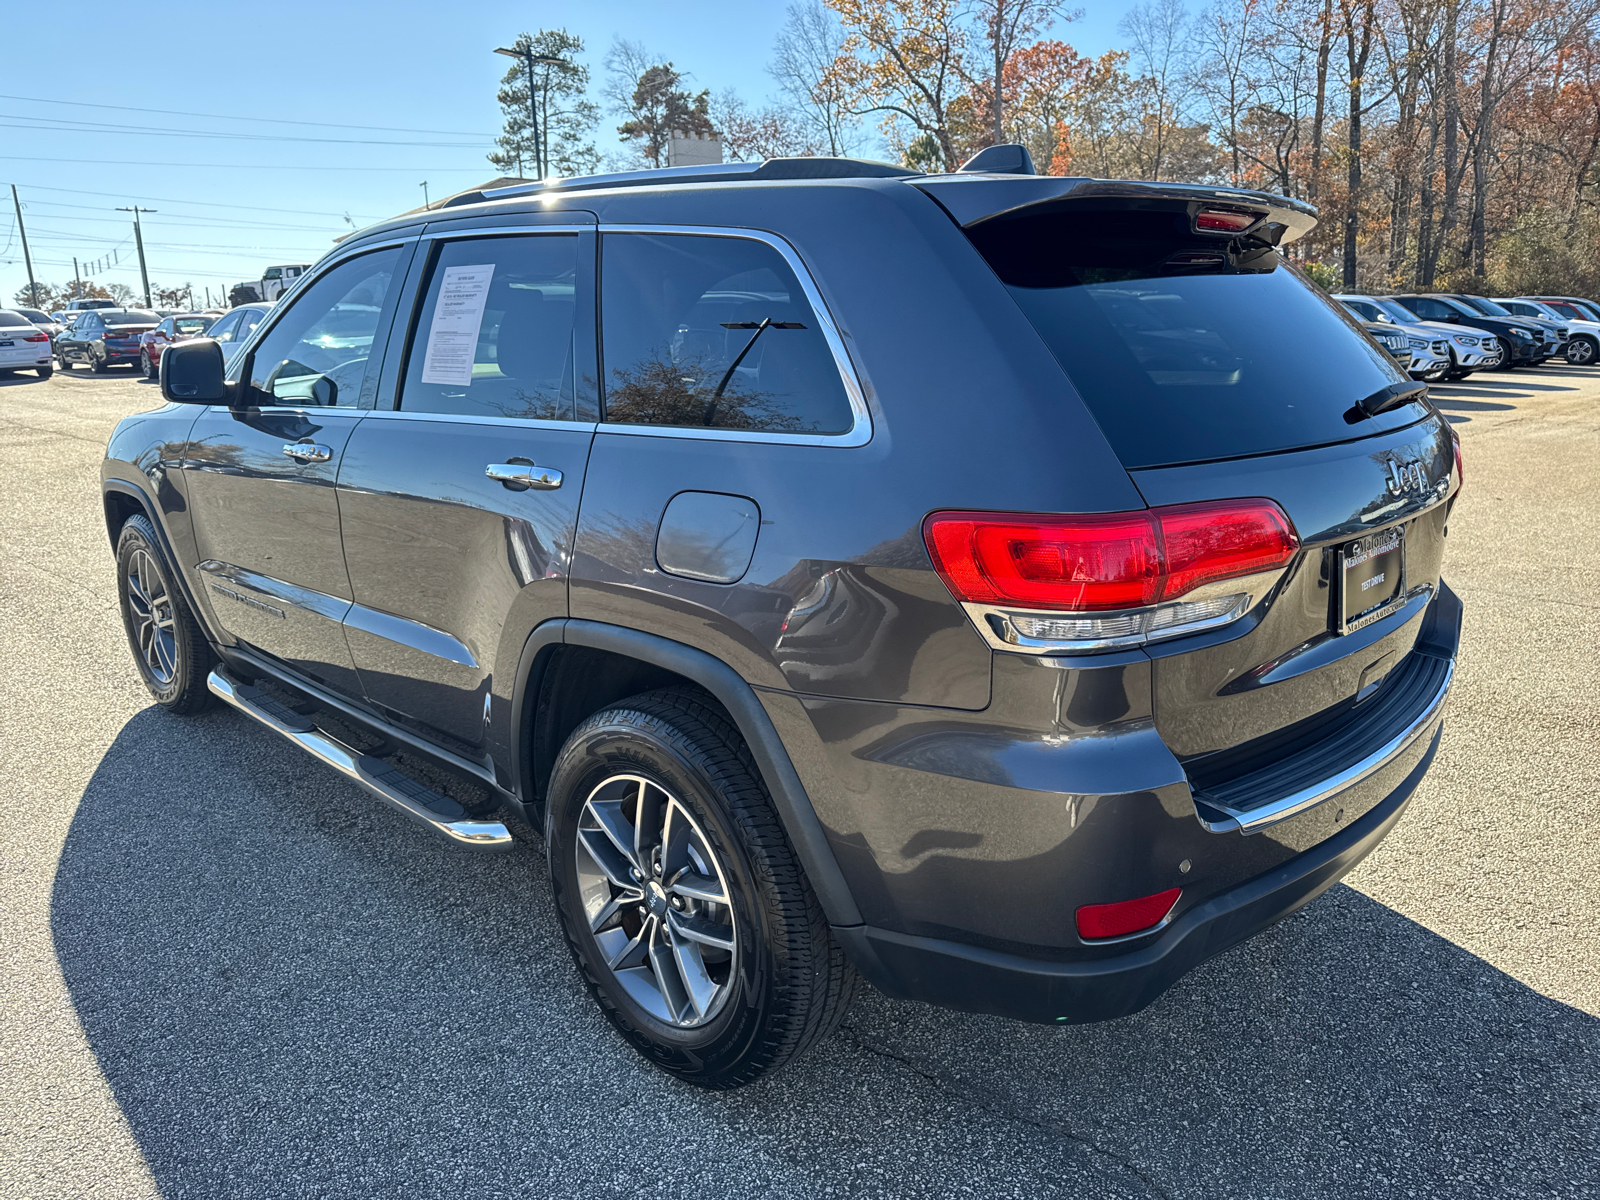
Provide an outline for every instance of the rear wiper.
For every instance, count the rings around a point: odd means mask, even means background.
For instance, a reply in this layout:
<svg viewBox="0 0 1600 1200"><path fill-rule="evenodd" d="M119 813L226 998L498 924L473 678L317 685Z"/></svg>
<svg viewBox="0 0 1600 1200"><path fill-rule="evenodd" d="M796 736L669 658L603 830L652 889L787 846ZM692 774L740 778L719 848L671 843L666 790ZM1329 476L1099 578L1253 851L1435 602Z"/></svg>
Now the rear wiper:
<svg viewBox="0 0 1600 1200"><path fill-rule="evenodd" d="M754 330L753 334L726 370L714 392L703 419L706 425L712 424L717 406L735 371L764 331L769 328L786 329L806 329L805 324L798 322L776 322L767 317L759 322L722 322L722 327L729 329Z"/></svg>
<svg viewBox="0 0 1600 1200"><path fill-rule="evenodd" d="M1350 423L1375 416L1394 407L1422 398L1428 392L1426 383L1409 381L1387 385L1359 401L1346 414L1346 420Z"/></svg>

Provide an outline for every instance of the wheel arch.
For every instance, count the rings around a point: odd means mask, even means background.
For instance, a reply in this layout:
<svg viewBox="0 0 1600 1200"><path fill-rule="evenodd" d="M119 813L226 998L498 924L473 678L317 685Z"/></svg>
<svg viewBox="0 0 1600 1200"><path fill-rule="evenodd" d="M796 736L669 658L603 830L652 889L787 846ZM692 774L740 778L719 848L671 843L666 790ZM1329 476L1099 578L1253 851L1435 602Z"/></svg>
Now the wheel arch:
<svg viewBox="0 0 1600 1200"><path fill-rule="evenodd" d="M122 529L132 516L141 515L147 519L156 533L159 551L169 572L190 612L214 646L218 640L209 624L209 612L198 604L187 574L182 569L169 532L157 505L136 485L124 479L109 477L102 480L102 500L108 538L112 551L116 553Z"/></svg>
<svg viewBox="0 0 1600 1200"><path fill-rule="evenodd" d="M510 749L515 772L514 791L531 811L541 812L552 763L569 733L589 715L629 696L662 687L687 686L706 693L725 711L749 747L779 815L831 926L861 925L862 919L812 804L771 721L752 688L732 667L709 653L669 639L618 626L578 619L560 619L539 625L527 639L518 668L512 702L515 736Z"/></svg>

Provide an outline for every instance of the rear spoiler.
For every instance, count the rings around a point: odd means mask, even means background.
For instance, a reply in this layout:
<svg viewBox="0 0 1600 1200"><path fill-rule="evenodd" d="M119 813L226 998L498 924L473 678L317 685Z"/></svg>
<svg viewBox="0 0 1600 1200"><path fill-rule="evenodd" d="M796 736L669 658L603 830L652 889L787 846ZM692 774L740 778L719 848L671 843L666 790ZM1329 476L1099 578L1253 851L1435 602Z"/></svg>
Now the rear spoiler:
<svg viewBox="0 0 1600 1200"><path fill-rule="evenodd" d="M1317 223L1317 209L1306 202L1267 192L1207 185L1006 174L957 174L910 178L905 181L932 196L964 230L988 221L1024 215L1044 215L1056 207L1069 208L1084 200L1104 199L1177 201L1192 205L1213 204L1259 213L1267 219L1262 231L1274 245L1290 242L1310 232Z"/></svg>

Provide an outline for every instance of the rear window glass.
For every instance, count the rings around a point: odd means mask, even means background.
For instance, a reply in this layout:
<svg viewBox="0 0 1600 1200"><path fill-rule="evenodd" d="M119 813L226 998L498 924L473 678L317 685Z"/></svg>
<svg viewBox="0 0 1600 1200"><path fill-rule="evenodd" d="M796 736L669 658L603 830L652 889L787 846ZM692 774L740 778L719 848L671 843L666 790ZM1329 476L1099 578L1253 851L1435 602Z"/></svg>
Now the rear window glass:
<svg viewBox="0 0 1600 1200"><path fill-rule="evenodd" d="M26 318L14 312L8 311L0 311L0 327L26 326L31 324Z"/></svg>
<svg viewBox="0 0 1600 1200"><path fill-rule="evenodd" d="M195 317L191 318L178 318L175 322L177 332L186 335L196 335L206 332L214 322L215 318L203 317Z"/></svg>
<svg viewBox="0 0 1600 1200"><path fill-rule="evenodd" d="M602 313L606 421L622 423L814 434L842 433L852 428L853 415L832 350L796 276L775 247L741 236L605 234L602 252Z"/></svg>
<svg viewBox="0 0 1600 1200"><path fill-rule="evenodd" d="M146 326L153 327L160 320L154 312L130 311L102 314L108 326L114 327L133 326Z"/></svg>
<svg viewBox="0 0 1600 1200"><path fill-rule="evenodd" d="M1222 239L1191 235L1186 211L1078 210L985 223L968 233L1059 362L1127 468L1202 461L1347 441L1418 420L1424 410L1418 404L1402 405L1369 419L1346 419L1356 402L1408 376L1364 335L1350 315L1265 247L1224 255Z"/></svg>

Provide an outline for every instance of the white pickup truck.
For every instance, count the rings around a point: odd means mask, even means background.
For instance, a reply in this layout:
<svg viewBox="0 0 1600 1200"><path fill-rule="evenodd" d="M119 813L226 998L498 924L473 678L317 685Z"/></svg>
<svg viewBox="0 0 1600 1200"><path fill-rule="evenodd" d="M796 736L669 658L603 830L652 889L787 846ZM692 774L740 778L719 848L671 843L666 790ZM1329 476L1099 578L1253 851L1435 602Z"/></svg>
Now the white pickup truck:
<svg viewBox="0 0 1600 1200"><path fill-rule="evenodd" d="M229 292L229 303L235 306L246 303L278 299L311 264L286 264L267 267L260 279L236 284Z"/></svg>

